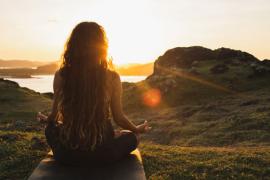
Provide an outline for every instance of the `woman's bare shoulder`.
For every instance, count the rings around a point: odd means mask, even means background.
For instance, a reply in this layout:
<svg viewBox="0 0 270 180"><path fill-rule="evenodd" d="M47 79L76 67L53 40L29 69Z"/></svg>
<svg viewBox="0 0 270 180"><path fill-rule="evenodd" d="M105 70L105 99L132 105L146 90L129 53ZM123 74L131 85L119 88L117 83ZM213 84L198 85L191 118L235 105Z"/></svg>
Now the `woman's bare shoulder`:
<svg viewBox="0 0 270 180"><path fill-rule="evenodd" d="M55 91L59 89L60 89L60 88L62 84L62 80L61 69L60 69L56 71L54 76L54 80L53 84L54 90Z"/></svg>
<svg viewBox="0 0 270 180"><path fill-rule="evenodd" d="M63 70L59 69L55 72L54 79L57 81L61 81L62 77L62 71Z"/></svg>
<svg viewBox="0 0 270 180"><path fill-rule="evenodd" d="M107 70L107 74L109 78L110 76L109 80L110 79L113 81L120 79L120 75L115 71L111 70Z"/></svg>

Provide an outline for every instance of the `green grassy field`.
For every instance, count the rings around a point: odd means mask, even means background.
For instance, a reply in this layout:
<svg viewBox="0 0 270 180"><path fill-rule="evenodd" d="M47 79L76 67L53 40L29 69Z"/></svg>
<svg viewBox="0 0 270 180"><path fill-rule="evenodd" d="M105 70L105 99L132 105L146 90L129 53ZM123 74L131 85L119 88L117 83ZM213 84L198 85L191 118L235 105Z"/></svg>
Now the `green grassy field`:
<svg viewBox="0 0 270 180"><path fill-rule="evenodd" d="M0 80L0 145L0 179L26 179L31 171L46 154L49 149L44 138L43 131L44 127L40 123L35 120L36 115L38 111L46 111L50 109L51 104L51 100L31 90L24 88L20 88L17 84L7 81Z"/></svg>
<svg viewBox="0 0 270 180"><path fill-rule="evenodd" d="M30 132L12 131L8 131L0 130L0 161L1 159L0 168L0 179L27 179L31 172L39 162L40 160L44 158L49 150L45 141L44 136L41 132L37 133Z"/></svg>
<svg viewBox="0 0 270 180"><path fill-rule="evenodd" d="M240 147L236 148L228 147L186 147L174 146L158 145L144 142L141 146L142 153L147 177L154 180L159 179L270 179L270 147L252 147L246 148Z"/></svg>
<svg viewBox="0 0 270 180"><path fill-rule="evenodd" d="M238 98L224 99L217 102L220 106L216 108L215 104L205 104L180 106L159 110L149 110L143 111L130 110L129 117L136 122L142 121L147 118L154 129L149 134L142 136L142 142L140 146L147 178L150 179L267 179L270 175L269 117L268 105L269 97L265 90L255 92L259 97L251 102L252 98L243 100ZM0 179L27 179L40 160L45 157L49 150L44 137L44 127L35 120L36 113L39 111L47 112L50 110L51 100L40 94L28 89L18 87L15 83L0 80L0 163Z"/></svg>

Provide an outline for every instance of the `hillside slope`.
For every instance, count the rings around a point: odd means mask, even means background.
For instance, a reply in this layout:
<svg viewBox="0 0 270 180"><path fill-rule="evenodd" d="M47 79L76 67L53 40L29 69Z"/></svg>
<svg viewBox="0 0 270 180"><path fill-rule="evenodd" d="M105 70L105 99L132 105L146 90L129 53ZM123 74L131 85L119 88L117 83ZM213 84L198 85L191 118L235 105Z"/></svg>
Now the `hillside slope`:
<svg viewBox="0 0 270 180"><path fill-rule="evenodd" d="M44 156L45 156L48 149L46 142L43 135L43 126L35 120L36 113L39 111L48 111L50 108L51 100L38 93L28 89L19 87L17 83L10 81L0 79L0 163L0 179L26 179L31 171Z"/></svg>
<svg viewBox="0 0 270 180"><path fill-rule="evenodd" d="M208 178L235 179L239 178L246 179L267 179L270 175L270 150L269 146L261 146L257 145L252 147L208 147L211 143L208 141L204 142L206 146L194 147L189 147L165 145L164 141L161 144L154 141L151 142L151 137L144 136L139 148L141 149L145 171L148 179L210 179ZM40 110L46 112L50 109L51 101L42 95L31 90L19 87L15 82L0 80L0 90L1 94L0 99L1 103L0 112L0 179L26 179L39 162L46 154L49 150L44 135L44 126L38 123L35 119L36 112ZM154 134L158 129L163 130L156 134L156 139L167 139L174 127L182 128L178 123L171 120L164 122L155 121L150 122L153 127ZM164 114L158 119L161 121L167 121L168 114ZM189 132L186 136L192 137L193 129L185 131ZM139 112L141 118L144 112ZM174 131L175 135L181 132ZM174 113L178 112L176 108ZM249 133L247 129L246 135Z"/></svg>
<svg viewBox="0 0 270 180"><path fill-rule="evenodd" d="M270 145L270 86L269 82L270 78L270 70L269 61L260 61L253 56L244 52L223 48L215 50L194 46L196 47L176 48L167 51L164 55L159 57L155 62L153 74L144 81L135 84L129 83L123 83L124 91L123 101L125 109L132 118L139 121L145 119L152 123L153 130L144 137L157 143L188 146L229 146L256 145L261 144L266 145Z"/></svg>
<svg viewBox="0 0 270 180"><path fill-rule="evenodd" d="M262 88L269 87L270 71L270 61L268 60L261 61L249 54L245 52L222 48L216 50L212 50L202 47L193 47L175 48L167 51L154 62L154 72L144 81L138 84L126 84L127 91L132 89L138 93L141 94L149 89L154 88L159 90L162 96L162 101L160 105L165 105L174 106L184 104L197 103L206 101L209 102L209 98L213 97L214 99L221 96L234 94L233 95ZM140 103L136 96L130 99L136 103Z"/></svg>

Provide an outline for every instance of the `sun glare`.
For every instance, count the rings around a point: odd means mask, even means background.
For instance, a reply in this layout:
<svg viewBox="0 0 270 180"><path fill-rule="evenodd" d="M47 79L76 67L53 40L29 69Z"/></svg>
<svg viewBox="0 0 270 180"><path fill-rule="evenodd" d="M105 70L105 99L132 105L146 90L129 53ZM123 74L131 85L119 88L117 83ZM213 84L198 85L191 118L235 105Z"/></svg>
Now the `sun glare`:
<svg viewBox="0 0 270 180"><path fill-rule="evenodd" d="M160 29L159 19L155 13L151 11L152 5L147 1L130 1L120 0L116 2L114 1L102 1L95 6L96 9L102 9L102 17L98 11L93 17L93 20L98 22L104 27L108 37L109 43L109 52L112 57L115 64L120 65L125 65L131 63L147 63L153 61L164 51L165 47L164 43L160 43L160 40L164 39L163 36L163 31L161 27Z"/></svg>
<svg viewBox="0 0 270 180"><path fill-rule="evenodd" d="M152 89L147 90L143 95L143 103L148 106L151 107L155 107L159 105L161 101L161 95L160 90L152 88Z"/></svg>
<svg viewBox="0 0 270 180"><path fill-rule="evenodd" d="M269 37L268 29L269 29L268 17L269 7L266 1L264 6L255 7L256 1L247 3L248 7L237 10L237 17L233 10L242 2L213 1L211 6L203 2L194 0L190 1L178 1L174 0L171 2L165 1L146 0L128 1L124 0L110 1L104 0L94 1L83 0L79 1L70 1L67 3L40 1L29 0L27 7L24 1L18 1L15 3L2 3L0 9L5 16L0 16L1 28L1 37L0 48L1 58L6 59L23 59L45 61L53 61L59 59L63 50L63 46L72 29L78 23L84 21L94 21L99 23L105 28L109 40L110 50L110 54L113 58L115 65L122 65L132 63L147 63L155 60L168 49L179 46L187 46L198 45L210 48L228 47L248 51L260 58L267 58L270 52L268 47ZM245 26L238 26L239 30L235 31L233 27L240 23L245 24ZM246 19L252 19L256 18L257 20L247 24ZM14 6L25 8L15 10ZM202 8L205 13L201 13ZM254 33L254 37L249 35Z"/></svg>

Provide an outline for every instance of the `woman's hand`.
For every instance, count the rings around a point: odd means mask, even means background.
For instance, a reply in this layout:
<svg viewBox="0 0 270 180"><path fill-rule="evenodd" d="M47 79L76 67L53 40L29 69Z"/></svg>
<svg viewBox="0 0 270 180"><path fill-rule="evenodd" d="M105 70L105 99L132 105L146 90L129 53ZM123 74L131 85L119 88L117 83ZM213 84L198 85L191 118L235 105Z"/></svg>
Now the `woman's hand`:
<svg viewBox="0 0 270 180"><path fill-rule="evenodd" d="M36 117L39 122L46 122L48 118L49 117L45 115L40 112L38 112L37 117Z"/></svg>
<svg viewBox="0 0 270 180"><path fill-rule="evenodd" d="M150 131L152 127L149 126L147 121L144 122L144 123L137 126L135 127L137 128L136 132L139 133L145 133L149 131L149 129Z"/></svg>

